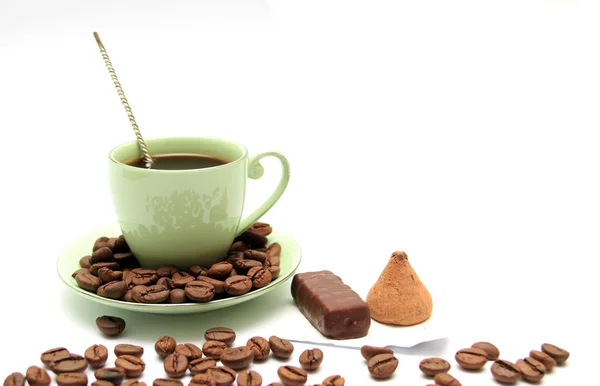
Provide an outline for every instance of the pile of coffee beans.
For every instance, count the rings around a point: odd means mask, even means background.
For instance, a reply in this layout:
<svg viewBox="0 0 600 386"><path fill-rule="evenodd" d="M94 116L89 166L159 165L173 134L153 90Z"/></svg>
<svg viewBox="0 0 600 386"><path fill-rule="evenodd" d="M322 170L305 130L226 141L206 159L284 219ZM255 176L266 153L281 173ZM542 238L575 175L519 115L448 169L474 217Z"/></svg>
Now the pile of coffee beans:
<svg viewBox="0 0 600 386"><path fill-rule="evenodd" d="M485 366L489 361L493 361L490 370L495 380L504 384L513 384L522 379L529 382L538 382L557 365L563 364L569 357L569 352L548 342L541 345L541 351L531 350L528 356L513 362L500 358L500 350L490 342L476 342L471 347L458 350L455 354L455 360L460 367L468 371L479 370ZM451 364L443 358L432 357L424 359L419 363L419 368L427 377L433 377L435 383L427 386L461 386L460 382L450 374Z"/></svg>
<svg viewBox="0 0 600 386"><path fill-rule="evenodd" d="M216 263L209 267L194 265L185 270L181 270L172 265L166 265L157 269L147 269L140 266L136 258L129 248L123 235L111 238L103 236L97 239L92 247L92 253L81 258L79 263L81 268L73 272L72 276L80 288L106 298L130 302L155 304L166 303L176 304L183 303L204 303L223 298L242 295L256 289L263 288L279 276L281 245L275 242L268 246L268 235L272 233L272 228L268 223L256 222L250 228L235 239L223 261Z"/></svg>

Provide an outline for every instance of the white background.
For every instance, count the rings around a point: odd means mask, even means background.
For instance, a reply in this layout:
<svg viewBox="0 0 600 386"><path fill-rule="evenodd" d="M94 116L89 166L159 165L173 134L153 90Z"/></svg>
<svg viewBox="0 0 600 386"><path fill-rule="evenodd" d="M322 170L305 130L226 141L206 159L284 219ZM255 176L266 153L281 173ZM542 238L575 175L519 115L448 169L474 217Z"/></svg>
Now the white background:
<svg viewBox="0 0 600 386"><path fill-rule="evenodd" d="M482 373L468 374L456 368L453 352L481 339L497 343L505 359L516 360L547 341L571 351L569 363L544 378L545 386L592 382L587 366L599 335L597 267L600 208L598 132L600 125L600 3L582 0L428 1L156 1L0 1L0 133L2 260L0 287L3 323L0 377L38 363L40 352L61 345L81 354L90 344L138 343L147 348L145 383L164 375L151 346L162 333L201 345L204 328L211 325L211 314L182 317L144 316L92 305L67 290L56 276L55 261L62 248L79 234L114 220L107 184L107 153L114 145L135 139L91 34L100 32L144 136L207 135L239 140L252 152L278 149L290 159L292 176L288 190L264 220L294 236L305 257L299 270L333 269L350 285L361 283L361 263L383 268L394 250L405 250L416 271L429 288L449 339L424 351L399 351L400 366L390 384L424 385L431 382L420 375L417 363L427 355L443 356L453 364L452 373L466 385L494 385L488 366ZM358 351L326 348L323 369L308 379L311 385L331 374L343 374L349 385L374 384ZM116 341L101 337L93 321L104 312L122 316L129 322L127 332ZM228 309L242 345L257 325L268 325L270 317L249 321ZM272 177L251 186L248 207L256 205L277 173L276 163L264 162ZM268 383L276 380L277 360L256 367ZM260 305L286 296L284 291L255 301ZM302 316L298 314L288 320L290 335ZM307 346L298 345L292 363Z"/></svg>

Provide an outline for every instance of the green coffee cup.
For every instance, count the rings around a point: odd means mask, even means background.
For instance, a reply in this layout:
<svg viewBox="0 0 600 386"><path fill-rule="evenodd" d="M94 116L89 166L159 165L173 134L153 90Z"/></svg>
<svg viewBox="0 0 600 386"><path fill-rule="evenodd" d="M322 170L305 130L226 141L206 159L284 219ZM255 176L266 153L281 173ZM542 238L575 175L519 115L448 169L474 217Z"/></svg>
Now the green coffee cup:
<svg viewBox="0 0 600 386"><path fill-rule="evenodd" d="M264 152L250 157L246 148L238 143L224 139L203 137L171 137L145 140L151 155L170 154L198 154L225 160L224 164L205 168L181 170L163 170L132 166L129 161L140 157L140 150L136 141L119 145L109 153L109 185L118 222L129 247L143 267L153 268L171 264L185 270L193 265L209 266L224 257L235 238L265 214L279 199L287 187L290 174L289 163L283 155L277 152ZM242 219L248 178L259 179L265 171L259 161L268 155L278 158L282 166L282 174L277 186L264 203L246 217Z"/></svg>

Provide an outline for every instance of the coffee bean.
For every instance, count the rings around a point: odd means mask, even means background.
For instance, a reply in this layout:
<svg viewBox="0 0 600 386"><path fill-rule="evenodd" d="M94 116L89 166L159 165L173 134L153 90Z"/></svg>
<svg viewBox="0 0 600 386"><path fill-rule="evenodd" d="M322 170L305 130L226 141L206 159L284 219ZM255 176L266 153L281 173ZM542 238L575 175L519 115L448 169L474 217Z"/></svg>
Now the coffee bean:
<svg viewBox="0 0 600 386"><path fill-rule="evenodd" d="M83 356L76 354L71 353L69 357L57 359L52 361L49 366L50 370L56 374L68 372L82 372L86 370L88 366L88 362Z"/></svg>
<svg viewBox="0 0 600 386"><path fill-rule="evenodd" d="M439 373L434 376L434 381L436 385L443 386L462 386L460 382L455 378L451 375L447 373Z"/></svg>
<svg viewBox="0 0 600 386"><path fill-rule="evenodd" d="M132 283L135 285L144 285L148 286L154 284L158 281L158 275L155 270L141 268L137 268L131 271L134 275L132 278Z"/></svg>
<svg viewBox="0 0 600 386"><path fill-rule="evenodd" d="M543 377L547 370L545 366L540 362L530 357L523 359L518 359L515 365L521 373L522 378L530 382L539 382Z"/></svg>
<svg viewBox="0 0 600 386"><path fill-rule="evenodd" d="M236 334L234 330L230 328L226 327L215 327L206 330L204 334L205 340L210 341L219 341L224 343L228 346L232 345L236 338Z"/></svg>
<svg viewBox="0 0 600 386"><path fill-rule="evenodd" d="M124 253L114 253L113 257L113 261L114 261L120 264L124 264L131 267L137 267L135 256L130 252L126 252Z"/></svg>
<svg viewBox="0 0 600 386"><path fill-rule="evenodd" d="M363 345L360 350L361 354L365 360L369 360L376 355L381 354L394 354L394 351L388 348L384 347L373 346L367 345Z"/></svg>
<svg viewBox="0 0 600 386"><path fill-rule="evenodd" d="M196 280L198 281L202 281L206 282L210 284L214 287L215 294L219 294L224 292L224 282L220 280L214 279L207 276L198 276Z"/></svg>
<svg viewBox="0 0 600 386"><path fill-rule="evenodd" d="M58 347L46 351L41 354L40 358L42 362L44 365L49 366L52 361L60 359L69 357L70 353L66 348L62 347Z"/></svg>
<svg viewBox="0 0 600 386"><path fill-rule="evenodd" d="M124 355L132 355L137 357L140 358L143 356L144 352L144 348L141 346L130 344L117 344L114 349L114 354L118 357Z"/></svg>
<svg viewBox="0 0 600 386"><path fill-rule="evenodd" d="M270 349L269 343L265 338L258 336L254 336L248 340L246 346L250 348L254 355L254 361L261 361L265 359L269 356L271 350Z"/></svg>
<svg viewBox="0 0 600 386"><path fill-rule="evenodd" d="M299 386L304 385L307 381L307 375L306 371L300 368L294 366L286 365L278 367L277 373L281 381L287 386Z"/></svg>
<svg viewBox="0 0 600 386"><path fill-rule="evenodd" d="M88 363L91 368L96 369L104 366L108 358L108 349L103 345L94 344L84 351L84 356Z"/></svg>
<svg viewBox="0 0 600 386"><path fill-rule="evenodd" d="M173 337L169 336L160 336L154 346L156 352L160 357L165 358L170 354L174 353L177 345L176 341Z"/></svg>
<svg viewBox="0 0 600 386"><path fill-rule="evenodd" d="M369 372L374 378L379 379L383 379L391 377L395 371L399 363L398 359L392 354L386 353L382 354L378 354L371 358L368 362L368 368Z"/></svg>
<svg viewBox="0 0 600 386"><path fill-rule="evenodd" d="M569 352L557 346L548 343L544 343L541 347L542 351L552 357L557 363L559 365L563 364L569 358L570 354Z"/></svg>
<svg viewBox="0 0 600 386"><path fill-rule="evenodd" d="M480 349L486 352L487 358L488 360L493 361L494 361L499 358L500 353L498 348L494 345L488 342L475 342L471 347Z"/></svg>
<svg viewBox="0 0 600 386"><path fill-rule="evenodd" d="M175 352L180 354L187 358L189 362L190 361L197 359L202 357L202 351L199 347L192 343L182 343L175 346Z"/></svg>
<svg viewBox="0 0 600 386"><path fill-rule="evenodd" d="M175 273L179 272L179 270L176 266L172 265L165 265L167 266L163 266L156 269L156 273L159 277L160 278L171 278Z"/></svg>
<svg viewBox="0 0 600 386"><path fill-rule="evenodd" d="M184 289L187 285L189 283L195 281L195 277L191 275L186 272L177 272L179 273L175 274L172 280L175 287L178 288Z"/></svg>
<svg viewBox="0 0 600 386"><path fill-rule="evenodd" d="M267 254L265 252L261 252L253 249L249 249L243 252L244 258L245 259L255 260L261 263L262 264L264 264L267 258Z"/></svg>
<svg viewBox="0 0 600 386"><path fill-rule="evenodd" d="M81 268L85 268L89 269L91 266L92 265L91 260L91 255L86 255L88 256L84 256L80 259L79 264Z"/></svg>
<svg viewBox="0 0 600 386"><path fill-rule="evenodd" d="M105 284L99 287L97 291L98 295L106 298L115 299L119 299L123 297L127 290L127 286L124 281L113 281Z"/></svg>
<svg viewBox="0 0 600 386"><path fill-rule="evenodd" d="M274 242L267 248L266 252L267 256L277 256L279 257L281 253L281 246L278 242Z"/></svg>
<svg viewBox="0 0 600 386"><path fill-rule="evenodd" d="M232 264L224 261L213 264L210 268L207 273L208 276L215 279L222 280L229 276L233 268Z"/></svg>
<svg viewBox="0 0 600 386"><path fill-rule="evenodd" d="M174 352L166 357L164 361L164 368L165 372L169 377L174 378L180 378L184 376L187 370L189 362L186 357L176 352Z"/></svg>
<svg viewBox="0 0 600 386"><path fill-rule="evenodd" d="M156 284L156 285L163 286L170 290L172 290L176 288L176 287L173 280L171 278L167 277L163 277L159 278Z"/></svg>
<svg viewBox="0 0 600 386"><path fill-rule="evenodd" d="M99 330L104 334L108 336L116 336L120 334L125 330L126 324L125 320L119 317L114 316L110 316L104 315L96 319L96 324Z"/></svg>
<svg viewBox="0 0 600 386"><path fill-rule="evenodd" d="M208 357L204 357L189 361L188 366L188 370L189 368L191 374L198 374L205 373L209 367L217 367L217 363L215 359Z"/></svg>
<svg viewBox="0 0 600 386"><path fill-rule="evenodd" d="M202 347L203 354L207 357L220 360L222 354L228 347L225 342L210 340L204 343Z"/></svg>
<svg viewBox="0 0 600 386"><path fill-rule="evenodd" d="M145 362L140 358L136 356L132 355L122 355L116 358L115 364L116 366L124 369L126 374L127 378L137 377L141 375L145 369ZM187 369L187 362L186 367Z"/></svg>
<svg viewBox="0 0 600 386"><path fill-rule="evenodd" d="M60 386L87 386L88 382L87 374L79 372L75 372L73 373L63 373L59 374L56 378L56 383Z"/></svg>
<svg viewBox="0 0 600 386"><path fill-rule="evenodd" d="M259 266L259 267L263 265L259 261L247 259L238 259L240 260L236 260L232 263L237 272L241 273L245 273L246 272L253 267Z"/></svg>
<svg viewBox="0 0 600 386"><path fill-rule="evenodd" d="M89 268L80 268L72 273L71 277L75 279L78 273L84 273L91 274L91 270L90 272Z"/></svg>
<svg viewBox="0 0 600 386"><path fill-rule="evenodd" d="M97 380L93 382L92 381L91 386L114 386L113 383L110 382L105 380Z"/></svg>
<svg viewBox="0 0 600 386"><path fill-rule="evenodd" d="M451 364L447 361L445 359L436 357L428 358L422 360L419 365L419 369L427 376L435 376L436 374L448 372L451 368Z"/></svg>
<svg viewBox="0 0 600 386"><path fill-rule="evenodd" d="M51 381L51 377L46 370L37 366L30 366L27 370L25 376L29 386L46 386L50 385Z"/></svg>
<svg viewBox="0 0 600 386"><path fill-rule="evenodd" d="M288 340L280 338L276 336L271 336L269 339L269 343L271 351L272 351L273 355L279 358L286 359L290 357L294 351L294 347L292 343Z"/></svg>
<svg viewBox="0 0 600 386"><path fill-rule="evenodd" d="M116 386L120 386L126 375L125 370L119 367L111 367L109 368L105 367L95 371L94 375L97 380L107 381L111 383L112 385Z"/></svg>
<svg viewBox="0 0 600 386"><path fill-rule="evenodd" d="M266 286L272 281L272 277L271 272L267 269L263 268L259 268L250 278L252 280L252 284L254 288L262 288Z"/></svg>
<svg viewBox="0 0 600 386"><path fill-rule="evenodd" d="M481 349L475 348L465 348L457 351L455 355L455 359L459 365L465 369L470 370L476 370L482 368L488 361L487 357L487 353Z"/></svg>
<svg viewBox="0 0 600 386"><path fill-rule="evenodd" d="M170 295L170 291L167 287L160 285L151 285L146 287L137 286L132 289L132 295L135 300L141 303L154 304L163 303L168 299Z"/></svg>
<svg viewBox="0 0 600 386"><path fill-rule="evenodd" d="M126 292L121 299L122 300L128 302L134 302L133 295L133 291L130 289L126 291Z"/></svg>
<svg viewBox="0 0 600 386"><path fill-rule="evenodd" d="M98 277L100 278L103 283L108 283L114 281L118 281L122 280L123 276L123 272L121 271L114 271L108 268L104 267L98 270Z"/></svg>
<svg viewBox="0 0 600 386"><path fill-rule="evenodd" d="M4 386L24 386L25 382L26 379L24 375L18 372L13 372L5 378L3 385Z"/></svg>
<svg viewBox="0 0 600 386"><path fill-rule="evenodd" d="M95 293L102 284L102 280L91 273L81 272L76 275L75 279L79 287L85 290L90 291Z"/></svg>
<svg viewBox="0 0 600 386"><path fill-rule="evenodd" d="M237 237L237 240L241 240L246 242L250 248L261 248L265 246L269 240L266 237L247 230Z"/></svg>
<svg viewBox="0 0 600 386"><path fill-rule="evenodd" d="M104 246L94 251L91 256L90 261L93 265L95 263L106 262L112 262L113 260L113 253L111 248Z"/></svg>
<svg viewBox="0 0 600 386"><path fill-rule="evenodd" d="M557 363L552 357L545 353L541 351L533 350L531 350L529 356L541 362L547 368L548 372L552 370L555 365L556 367Z"/></svg>
<svg viewBox="0 0 600 386"><path fill-rule="evenodd" d="M270 224L262 222L256 222L247 230L249 231L262 236L268 236L272 231L273 230Z"/></svg>
<svg viewBox="0 0 600 386"><path fill-rule="evenodd" d="M232 385L236 378L236 371L226 366L218 366L216 367L212 367L207 370L206 374L210 377L215 380L217 386L227 386Z"/></svg>
<svg viewBox="0 0 600 386"><path fill-rule="evenodd" d="M112 253L112 249L114 246L114 238L111 243L111 241L108 237L104 236L100 237L94 242L92 250L93 252L101 248L105 247L109 248Z"/></svg>
<svg viewBox="0 0 600 386"><path fill-rule="evenodd" d="M172 304L178 304L187 302L188 300L184 290L176 288L171 290L169 296L168 302Z"/></svg>
<svg viewBox="0 0 600 386"><path fill-rule="evenodd" d="M131 379L124 382L123 382L121 386L146 386L146 383L135 379Z"/></svg>
<svg viewBox="0 0 600 386"><path fill-rule="evenodd" d="M216 386L216 381L206 373L201 373L203 374L197 374L193 377L192 378L188 386Z"/></svg>
<svg viewBox="0 0 600 386"><path fill-rule="evenodd" d="M190 267L189 268L189 273L193 276L195 277L200 276L206 276L207 274L207 269L199 265L194 265Z"/></svg>
<svg viewBox="0 0 600 386"><path fill-rule="evenodd" d="M314 370L318 369L321 364L323 360L323 352L317 348L307 349L302 352L299 358L299 362L301 366L304 370Z"/></svg>
<svg viewBox="0 0 600 386"><path fill-rule="evenodd" d="M240 370L245 368L249 366L253 359L254 355L253 351L249 347L245 346L239 346L241 347L228 348L224 350L221 356L221 362L226 366L232 369L236 370Z"/></svg>
<svg viewBox="0 0 600 386"><path fill-rule="evenodd" d="M238 374L237 379L237 386L262 386L262 376L256 371L251 370L249 371L245 371Z"/></svg>
<svg viewBox="0 0 600 386"><path fill-rule="evenodd" d="M325 379L322 383L322 385L327 386L344 386L345 384L345 379L339 375L333 375L326 378Z"/></svg>
<svg viewBox="0 0 600 386"><path fill-rule="evenodd" d="M183 383L180 381L175 379L163 378L158 378L153 381L153 386L183 386Z"/></svg>
<svg viewBox="0 0 600 386"><path fill-rule="evenodd" d="M187 283L184 290L187 297L191 300L197 302L204 303L212 300L215 294L215 290L212 285L203 281L195 280Z"/></svg>
<svg viewBox="0 0 600 386"><path fill-rule="evenodd" d="M493 376L498 382L510 384L511 383L516 383L521 377L520 370L516 366L516 365L508 361L498 359L492 364L491 368L491 372Z"/></svg>
<svg viewBox="0 0 600 386"><path fill-rule="evenodd" d="M280 257L277 255L269 255L271 256L267 256L267 258L263 265L264 265L265 268L278 267L280 266Z"/></svg>
<svg viewBox="0 0 600 386"><path fill-rule="evenodd" d="M231 246L228 252L228 253L241 252L242 252L249 248L248 244L246 242L242 241L235 241Z"/></svg>
<svg viewBox="0 0 600 386"><path fill-rule="evenodd" d="M280 274L280 267L278 266L269 266L266 268L270 271L272 278L272 280L274 280L278 278Z"/></svg>
<svg viewBox="0 0 600 386"><path fill-rule="evenodd" d="M114 243L113 252L117 253L120 252L126 252L130 250L130 249L123 235L121 235L115 239Z"/></svg>
<svg viewBox="0 0 600 386"><path fill-rule="evenodd" d="M93 264L90 268L91 273L94 275L98 275L99 268L100 269L105 267L115 271L117 271L121 269L120 264L119 264L115 262L106 262L102 263L97 263Z"/></svg>

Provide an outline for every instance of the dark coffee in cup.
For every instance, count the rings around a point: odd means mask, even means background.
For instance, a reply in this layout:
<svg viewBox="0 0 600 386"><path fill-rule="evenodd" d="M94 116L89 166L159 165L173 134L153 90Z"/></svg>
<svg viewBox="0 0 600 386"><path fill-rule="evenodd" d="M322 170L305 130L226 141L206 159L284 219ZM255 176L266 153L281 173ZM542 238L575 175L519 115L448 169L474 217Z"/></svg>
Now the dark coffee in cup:
<svg viewBox="0 0 600 386"><path fill-rule="evenodd" d="M183 153L185 154L157 154L151 155L155 162L152 166L152 169L161 170L188 170L208 168L222 165L228 163L227 161L216 157L200 154ZM145 168L146 167L144 158L136 158L123 162L128 165L141 168Z"/></svg>

